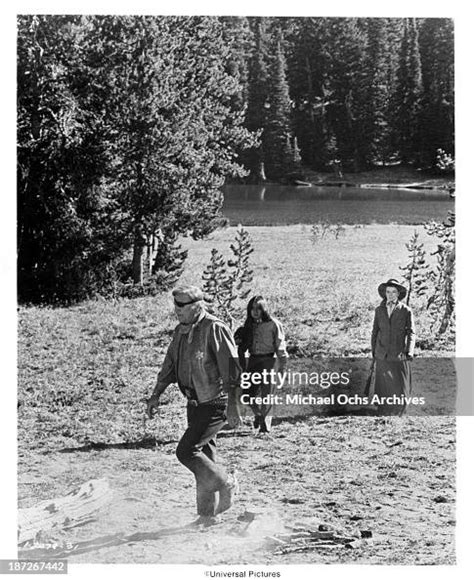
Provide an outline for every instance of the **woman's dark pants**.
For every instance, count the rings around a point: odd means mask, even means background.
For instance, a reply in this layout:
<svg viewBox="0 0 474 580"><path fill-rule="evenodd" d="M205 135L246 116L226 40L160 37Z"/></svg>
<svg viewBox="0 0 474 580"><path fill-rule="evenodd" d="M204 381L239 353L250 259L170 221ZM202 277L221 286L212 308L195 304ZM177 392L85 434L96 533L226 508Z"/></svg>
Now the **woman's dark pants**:
<svg viewBox="0 0 474 580"><path fill-rule="evenodd" d="M250 398L257 397L265 397L274 394L275 388L275 384L268 380L267 374L267 382L263 381L263 370L270 372L275 366L275 359L273 353L266 356L250 356L249 359L247 371L253 374L258 374L262 377L256 384L252 384L248 391ZM251 403L250 406L255 416L260 432L267 432L270 430L272 418L270 414L272 408L272 404L261 404Z"/></svg>

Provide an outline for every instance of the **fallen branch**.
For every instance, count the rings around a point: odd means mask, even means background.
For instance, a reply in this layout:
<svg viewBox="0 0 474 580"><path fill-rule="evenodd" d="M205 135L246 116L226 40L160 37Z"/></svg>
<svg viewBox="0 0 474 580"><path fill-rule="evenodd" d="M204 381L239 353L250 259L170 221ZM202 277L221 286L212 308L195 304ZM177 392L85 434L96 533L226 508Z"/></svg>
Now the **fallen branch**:
<svg viewBox="0 0 474 580"><path fill-rule="evenodd" d="M266 537L267 541L279 545L273 554L280 555L291 553L319 550L333 550L343 548L358 548L365 544L360 538L362 534L352 535L345 535L335 531L321 529L317 530L303 530L300 528L293 528L294 532L276 534ZM364 530L364 537L371 537L371 533Z"/></svg>
<svg viewBox="0 0 474 580"><path fill-rule="evenodd" d="M42 502L35 506L29 508L19 509L18 518L18 543L22 544L30 540L34 540L40 533L55 529L66 529L83 524L91 520L91 514L104 507L112 499L108 483L105 479L99 479L86 482L65 496Z"/></svg>

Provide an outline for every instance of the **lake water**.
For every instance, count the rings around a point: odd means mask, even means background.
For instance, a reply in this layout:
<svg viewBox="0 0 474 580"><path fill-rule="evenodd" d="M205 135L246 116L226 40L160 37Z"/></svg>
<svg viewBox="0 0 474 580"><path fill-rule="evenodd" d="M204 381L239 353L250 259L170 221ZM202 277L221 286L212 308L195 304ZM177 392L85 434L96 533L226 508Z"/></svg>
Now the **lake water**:
<svg viewBox="0 0 474 580"><path fill-rule="evenodd" d="M320 221L333 223L354 224L388 223L409 224L420 224L430 220L444 220L450 210L454 210L454 201L445 190L391 189L374 189L355 187L312 186L306 187L271 185L263 186L229 185L224 187L224 201L223 212L225 217L229 218L231 225L253 225L310 224Z"/></svg>

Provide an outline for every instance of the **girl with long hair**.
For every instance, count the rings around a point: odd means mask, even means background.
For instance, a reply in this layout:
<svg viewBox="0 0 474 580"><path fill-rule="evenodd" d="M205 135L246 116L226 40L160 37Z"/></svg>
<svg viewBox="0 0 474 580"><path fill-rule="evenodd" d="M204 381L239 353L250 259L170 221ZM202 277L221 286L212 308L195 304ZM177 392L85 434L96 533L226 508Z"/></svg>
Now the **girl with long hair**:
<svg viewBox="0 0 474 580"><path fill-rule="evenodd" d="M278 372L284 372L287 364L288 356L284 331L282 325L275 317L270 314L266 300L263 296L257 295L250 300L247 306L247 315L244 325L236 331L235 338L238 348L240 362L243 370L250 373L251 386L247 389L250 400L274 394L275 384L264 371L269 371L273 369ZM269 433L272 418L270 414L272 405L268 403L264 404L251 401L250 406L254 414L254 426L261 433ZM246 353L250 354L248 359L244 358Z"/></svg>

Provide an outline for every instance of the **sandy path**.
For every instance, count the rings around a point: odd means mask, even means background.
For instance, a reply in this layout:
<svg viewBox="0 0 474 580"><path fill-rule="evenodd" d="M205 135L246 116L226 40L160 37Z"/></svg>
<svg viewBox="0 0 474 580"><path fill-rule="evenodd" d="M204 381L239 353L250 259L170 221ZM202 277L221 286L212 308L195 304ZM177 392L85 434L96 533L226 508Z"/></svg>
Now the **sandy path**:
<svg viewBox="0 0 474 580"><path fill-rule="evenodd" d="M176 442L168 442L150 449L130 449L110 448L98 451L38 454L26 453L19 457L19 507L25 507L44 499L64 494L76 485L93 478L107 478L113 491L113 500L95 521L81 527L51 534L49 540L79 544L79 549L67 555L70 562L84 563L279 564L299 563L454 564L455 498L455 420L451 418L421 417L390 418L350 417L322 418L313 417L303 421L284 421L274 427L273 440L254 436L247 425L237 436L227 433L218 438L222 463L238 470L241 492L233 508L223 516L220 524L206 530L186 528L195 516L193 477L178 463L174 455ZM356 549L316 550L303 553L275 555L276 545L266 542L265 537L297 522L312 527L320 521L348 533L358 530L370 530L374 537ZM262 512L260 522L249 535L242 535L246 526L236 519L246 510Z"/></svg>

